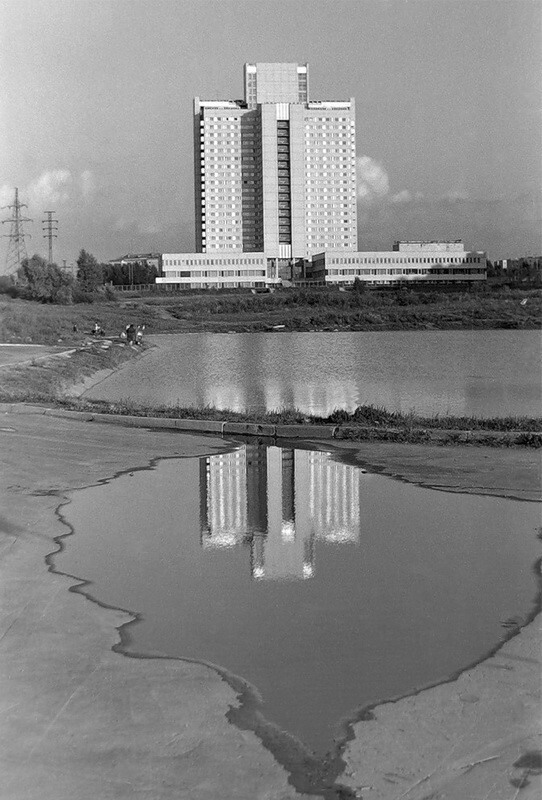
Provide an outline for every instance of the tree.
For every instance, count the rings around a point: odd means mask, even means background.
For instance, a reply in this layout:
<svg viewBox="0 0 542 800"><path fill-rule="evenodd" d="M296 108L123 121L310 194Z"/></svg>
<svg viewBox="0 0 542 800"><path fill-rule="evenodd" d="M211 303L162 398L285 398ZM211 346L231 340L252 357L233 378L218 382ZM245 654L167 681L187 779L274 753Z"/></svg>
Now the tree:
<svg viewBox="0 0 542 800"><path fill-rule="evenodd" d="M71 303L71 288L73 281L71 275L62 271L56 264L50 264L37 254L29 258L24 259L17 273L17 281L21 289L21 294L31 300L38 300L42 302L63 303Z"/></svg>
<svg viewBox="0 0 542 800"><path fill-rule="evenodd" d="M153 284L158 274L156 267L148 263L147 259L143 259L134 262L123 264L104 264L104 281L117 285L142 284Z"/></svg>
<svg viewBox="0 0 542 800"><path fill-rule="evenodd" d="M85 292L94 293L103 283L103 266L99 264L94 256L82 249L77 260L77 281L81 290Z"/></svg>

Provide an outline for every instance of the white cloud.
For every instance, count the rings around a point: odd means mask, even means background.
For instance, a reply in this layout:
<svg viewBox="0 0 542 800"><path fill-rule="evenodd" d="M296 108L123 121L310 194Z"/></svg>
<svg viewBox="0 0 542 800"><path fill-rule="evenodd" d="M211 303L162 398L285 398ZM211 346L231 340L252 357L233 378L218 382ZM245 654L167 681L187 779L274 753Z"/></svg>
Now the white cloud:
<svg viewBox="0 0 542 800"><path fill-rule="evenodd" d="M94 175L90 170L86 170L75 176L67 169L55 169L45 171L25 187L19 187L19 202L27 204L31 213L40 215L45 210L58 211L59 207L85 199L89 199L96 190L96 183ZM0 207L13 203L15 187L4 184L0 189Z"/></svg>
<svg viewBox="0 0 542 800"><path fill-rule="evenodd" d="M414 202L423 200L425 196L422 192L417 192L413 193L407 189L404 189L390 197L390 202L393 204L406 204Z"/></svg>
<svg viewBox="0 0 542 800"><path fill-rule="evenodd" d="M44 171L37 179L30 183L26 191L29 206L36 207L42 211L48 209L56 210L56 206L63 205L69 201L73 182L72 176L69 170L63 169Z"/></svg>
<svg viewBox="0 0 542 800"><path fill-rule="evenodd" d="M402 204L411 202L414 199L410 191L405 189L393 195L390 199L392 203L397 204Z"/></svg>
<svg viewBox="0 0 542 800"><path fill-rule="evenodd" d="M14 187L5 184L0 187L0 208L1 208L13 203L15 194Z"/></svg>
<svg viewBox="0 0 542 800"><path fill-rule="evenodd" d="M358 199L365 204L370 205L386 198L389 192L389 179L386 171L381 164L368 156L359 156L357 159L357 189Z"/></svg>

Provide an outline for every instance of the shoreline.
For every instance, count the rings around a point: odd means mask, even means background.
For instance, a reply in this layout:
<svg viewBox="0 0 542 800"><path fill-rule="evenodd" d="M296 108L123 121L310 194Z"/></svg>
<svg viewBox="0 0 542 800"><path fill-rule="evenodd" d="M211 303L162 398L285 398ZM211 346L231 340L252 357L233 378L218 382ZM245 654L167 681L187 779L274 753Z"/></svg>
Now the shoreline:
<svg viewBox="0 0 542 800"><path fill-rule="evenodd" d="M127 346L121 339L88 340L80 347L71 350L59 361L53 353L29 365L23 363L8 365L3 370L3 389L0 393L0 403L52 406L46 413L81 413L97 420L112 422L115 415L122 425L140 425L143 418L148 426L222 434L265 436L276 438L317 438L337 440L395 442L448 446L467 445L477 446L542 448L542 418L514 417L489 418L445 416L425 416L392 412L370 405L360 406L351 413L339 408L326 417L308 414L295 409L272 412L236 412L212 408L185 408L178 406L145 406L127 402L110 402L83 398L86 392L126 366L130 361L149 355L157 345L144 343L143 349Z"/></svg>
<svg viewBox="0 0 542 800"><path fill-rule="evenodd" d="M83 596L99 607L124 613L131 618L117 627L120 641L111 648L125 658L147 660L161 659L185 662L203 666L216 672L237 694L238 707L229 709L225 717L238 728L252 731L289 775L289 781L297 791L305 795L321 797L325 800L355 800L360 797L357 785L347 786L352 776L349 769L352 760L351 743L356 744L356 726L362 723L377 721L379 709L398 705L434 689L439 689L455 683L465 675L506 651L506 645L531 625L542 611L542 555L531 565L539 586L522 623L504 630L499 641L479 657L446 677L420 686L413 690L396 696L383 698L355 709L336 723L337 735L335 748L324 753L315 753L304 742L266 718L262 712L264 701L257 688L243 677L207 660L142 651L131 650L130 627L138 622L142 614L127 608L106 604L91 592L92 582L60 570L55 565L55 556L64 549L64 539L76 533L63 517L62 507L71 501L67 499L54 511L62 523L71 530L54 538L58 548L44 559L51 572L72 579L74 583L70 590ZM116 475L103 480L104 484L115 479ZM437 488L426 483L426 488ZM509 497L499 492L498 497ZM467 493L479 493L474 490ZM301 442L301 446L309 444Z"/></svg>
<svg viewBox="0 0 542 800"><path fill-rule="evenodd" d="M48 566L54 559L54 549L47 551L33 569L34 578L43 588L39 590L50 598L46 604L59 603L63 610L60 619L54 626L61 639L63 652L71 653L74 647L82 646L89 663L102 664L106 662L115 675L116 692L124 697L126 681L130 683L130 699L119 717L123 738L127 736L131 742L121 760L120 771L125 777L132 774L142 746L140 738L133 742L128 730L134 706L144 703L145 687L150 679L153 686L158 673L161 688L161 705L173 703L178 710L169 733L175 739L179 725L188 726L188 738L192 742L192 720L187 722L183 709L185 704L183 698L195 676L208 687L192 708L209 710L207 692L214 698L211 702L214 722L210 727L205 727L204 740L213 743L213 755L208 751L201 764L191 764L189 771L195 770L200 776L193 785L211 781L212 788L201 797L210 800L218 796L226 800L253 800L270 797L291 800L300 795L309 798L323 797L327 800L363 797L385 800L402 797L408 800L421 800L427 796L428 782L424 772L418 784L424 793L416 794L415 787L403 792L404 786L396 776L393 780L397 785L402 785L401 793L397 794L390 782L389 772L397 772L401 749L407 746L401 729L405 722L405 710L425 708L423 719L418 719L409 736L418 746L411 746L408 767L401 765L406 780L416 770L421 774L427 763L419 731L436 724L444 730L450 724L442 717L434 718L435 713L441 714L443 706L449 710L450 719L455 719L455 708L465 680L475 683L481 696L486 693L485 708L500 700L500 678L495 684L494 677L509 667L487 665L500 663L503 658L519 659L518 663L534 662L538 654L539 605L532 612L533 621L519 629L508 632L508 636L479 661L431 687L424 687L404 697L384 701L353 713L345 722L345 734L335 753L328 758L315 756L292 737L278 730L260 716L254 696L245 682L217 666L151 654L139 656L124 651L123 636L129 636L129 625L137 620L137 613L108 607L93 597L91 604L97 611L88 613L75 630L62 619L83 613L72 604L77 596L86 602L88 585L83 579L67 577ZM259 424L208 420L193 420L194 428L184 428L182 437L171 436L171 428L182 431L178 423L187 424L188 420L174 419L166 426L164 417L150 418L53 409L49 411L43 406L35 407L27 403L0 404L3 419L8 423L0 431L16 437L19 428L30 431L30 439L43 437L46 430L53 431L54 455L38 445L37 459L31 459L28 465L21 464L21 455L16 447L10 463L17 475L21 472L35 475L23 491L23 495L29 493L42 508L40 529L51 530L48 541L53 543L67 534L56 533L60 520L60 510L63 502L69 502L69 493L83 485L110 479L121 472L136 468L147 468L154 458L176 457L204 452L219 452L229 445L220 437L221 432L238 442L254 434L263 440L267 438ZM282 427L293 430L294 436L289 437L295 447L312 446L333 449L337 457L396 478L439 490L488 494L526 501L540 501L542 494L539 455L535 449L527 447L466 447L460 443L451 448L434 442L422 444L366 441L361 442L319 437L325 426L296 424ZM138 718L138 724L144 731L146 754L141 765L139 781L144 783L149 772L169 776L167 789L157 783L153 798L176 800L184 779L178 764L179 752L174 758L162 742L162 723L156 727L154 711L149 723ZM515 736L514 744L516 748L523 742L534 740L534 729L537 723L536 712L526 699L535 692L540 671L531 670L527 695L519 677L515 676L503 704L518 716L517 708L521 707L524 720L518 722L523 738ZM457 788L463 779L465 768L453 771L445 770L448 745L436 756L431 780L451 785L455 794L441 794L442 798L463 798ZM0 570L6 578L8 589L20 584L21 574L6 568L4 555L10 562L13 548L17 549L19 533L9 538L11 517L7 529L7 540L2 536ZM19 512L20 485L16 479L1 487L7 499L6 508L17 508L15 526L25 539L25 516ZM498 746L497 731L491 722L500 719L496 709L492 708L488 725L477 734L476 752ZM66 733L67 743L74 740L76 749L86 741L82 733L88 726L88 717L95 718L89 705L82 719L77 712ZM483 759L484 769L504 782L503 762L508 772L515 769L511 754L507 751L497 756L487 756L492 760ZM103 777L95 759L83 748L78 758L93 768L92 785L97 787L92 796L105 799ZM67 684L73 681L73 675L66 671L69 660L59 663L50 647L39 649L46 664L51 658L56 665L53 671L45 669L46 674L64 673ZM43 790L43 784L35 796L36 800L72 800L72 789L63 795L52 782L49 790ZM98 689L98 695L92 698L92 703L98 702L97 720L90 724L95 737L103 736L102 716L108 713ZM57 446L72 459L76 450L89 448L88 457L78 458L78 468L70 471L55 452ZM73 765L70 761L69 754L64 756L54 747L54 760L67 758L64 769L73 782ZM34 623L34 636L39 639L48 623L40 613ZM478 702L470 702L461 706L469 719L480 714ZM22 780L20 757L16 755L13 764L8 764L10 776L15 772L20 776L14 781ZM53 474L42 474L39 467L53 458L58 462ZM226 682L229 694L225 695L207 675L209 669L222 683ZM8 800L34 800L34 794L3 794ZM138 449L134 450L131 457L118 455L112 458L112 448L127 453L136 441ZM144 664L143 675L133 675L130 661ZM16 626L29 617L23 603L20 617L15 620ZM106 652L121 659L121 663L112 666ZM86 778L81 787L84 796L89 796L89 784ZM14 632L12 623L7 626L6 634L13 642ZM26 762L23 766L35 776L41 773ZM36 559L34 553L23 559L23 568L26 575L28 559ZM97 626L102 631L99 646L93 632ZM533 772L517 772L533 783ZM48 585L47 579L58 578L62 586ZM131 790L120 790L119 797L131 798ZM4 670L5 662L0 644L0 670ZM231 795L226 794L223 786L236 785ZM368 742L373 743L373 756L367 757ZM107 735L103 747L114 746ZM95 372L86 379L94 382L99 376ZM526 800L530 800L530 796L524 788L521 795ZM35 678L31 682L30 693L36 691ZM377 747L375 743L388 741L388 745ZM469 758L475 762L478 756L470 754ZM142 466L135 466L133 459L137 452L136 461ZM206 431L201 431L202 422L208 427ZM389 746L389 738L398 745ZM8 668L7 678L14 678ZM481 794L474 799L481 800L485 795ZM19 640L19 647L28 647ZM122 368L123 364L106 371ZM170 677L164 680L164 670ZM34 736L31 729L26 736ZM458 733L453 730L450 737Z"/></svg>
<svg viewBox="0 0 542 800"><path fill-rule="evenodd" d="M421 703L428 694L436 691L440 696L453 694L457 681L468 672L475 673L483 668L483 664L487 664L488 659L484 659L478 666L462 671L458 679L452 677L432 689L425 688L414 694L402 699L381 703L374 707L372 713L377 719L370 720L362 713L361 718L351 723L351 733L342 750L342 757L346 766L343 771L341 764L333 760L323 764L307 759L307 753L296 748L294 742L283 737L271 741L267 738L273 731L263 723L258 727L254 725L254 716L258 711L251 707L248 696L240 706L230 701L225 707L221 701L223 718L235 723L235 728L241 734L244 728L257 729L256 739L257 745L251 745L247 762L243 757L242 783L248 787L246 793L224 794L223 789L218 795L215 788L207 797L212 798L217 796L237 798L246 797L250 799L271 796L265 793L269 787L269 780L276 788L276 781L282 782L280 762L295 776L290 780L309 796L346 798L350 795L344 789L340 795L338 784L346 785L351 784L351 798L355 797L360 785L364 785L365 778L359 777L362 763L366 763L365 753L359 753L358 743L363 732L368 726L372 729L371 739L376 725L378 733L382 726L378 718L381 711L391 705L395 709L400 709L402 704L414 702ZM180 438L164 431L135 428L126 429L115 426L89 424L75 419L70 420L33 414L28 408L24 414L14 414L4 408L3 420L9 423L3 429L9 439L10 435L17 437L17 427L27 428L31 433L31 439L44 435L44 427L55 433L54 437L56 441L60 435L63 442L61 446L73 459L74 451L86 446L90 446L89 457L84 470L85 478L73 484L81 470L76 474L61 459L56 468L50 476L39 473L39 459L23 466L20 462L21 456L17 448L12 452L13 464L19 463L18 470L38 474L38 488L31 491L34 501L44 506L47 516L54 513L54 509L59 507L59 499L69 500L65 492L71 492L70 486L89 485L89 468L94 476L92 482L108 480L120 471L135 468L133 458L122 466L116 457L113 464L108 454L112 446L126 447L130 442L139 442L144 445L140 457L143 469L152 459L152 453L148 451L149 444L152 440L151 450L159 453L158 457L179 456L179 449L185 448L185 455L187 443L197 443L198 449L209 452L220 450L227 446L222 439L206 437L195 437L186 433ZM490 451L491 460L496 459L500 464L496 475L495 465L481 477L479 466L483 461L487 451L483 448L432 448L390 444L386 445L368 444L355 447L351 442L345 449L345 457L357 459L358 463L374 464L377 469L385 463L387 473L399 474L401 461L407 461L407 468L402 470L404 479L416 479L424 485L434 485L435 472L441 472L441 484L447 483L451 490L462 491L470 484L470 491L480 491L480 485L486 483L486 489L499 494L507 491L502 485L507 476L510 489L518 492L521 497L526 491L529 496L534 492L533 483L528 486L524 485L526 479L524 470L519 468L520 462L532 471L533 465L534 453L526 451L504 450ZM126 620L126 612L115 609L102 609L98 602L89 604L99 610L95 612L86 612L88 617L90 613L90 629L96 623L95 617L102 618L106 629L113 633L116 629L121 629L134 618L130 611L130 619ZM262 759L259 747L276 755L275 767L265 772L266 778L259 775L250 780L253 759ZM88 639L92 643L93 638L85 626L78 625L74 643L74 631L68 630L62 634L63 647L68 647L68 651L79 642L79 646ZM532 638L533 625L538 628L538 621L523 629L505 644L499 645L499 653L503 651L515 653L520 641ZM48 595L53 586L47 586L47 578L57 577L63 582L81 584L80 579L67 579L54 572L48 573L44 558L37 566L38 573L45 573L44 590ZM61 588L59 597L62 605L66 608L71 608L75 598L82 593L73 585L67 590ZM158 659L151 654L143 659L127 659L146 662L152 672L157 661L170 664L171 658ZM113 652L122 646L122 630L111 640L111 634L106 634ZM178 677L169 687L166 694L175 696L179 690ZM130 690L134 698L139 697L144 687L136 682ZM100 442L99 449L102 463L97 464L93 454L95 450L94 441ZM17 491L13 496L13 482L7 487L3 487L14 501L18 497ZM126 671L130 673L131 666L119 666L119 676L121 681L126 679L121 677ZM221 780L230 767L221 762L219 773ZM44 622L40 612L36 623L38 636ZM283 783L280 798L291 798ZM54 540L58 535L57 522L52 525L54 535L48 541ZM425 481L419 481L420 475L415 472L421 468L425 471ZM125 758L130 764L134 760L129 747ZM461 466L462 483L458 483L457 467ZM156 753L150 752L148 756L149 763L153 763ZM367 795L373 797L395 797L391 794ZM174 797L167 793L157 793L155 797ZM235 737L230 724L227 739ZM344 450L339 442L333 444L333 448ZM473 459L470 472L464 468ZM234 693L239 694L241 687L234 686ZM156 740L152 741L151 751L156 748ZM50 795L55 800L64 795ZM110 627L114 617L115 622L113 631ZM24 525L19 524L24 537ZM53 555L50 544L47 552ZM40 797L49 798L49 794L45 793ZM444 481L444 467L448 473ZM311 794L314 789L319 790L316 795ZM389 731L389 720L387 716L386 723ZM12 545L16 547L17 535ZM98 797L104 796L99 793L92 795ZM6 428L14 428L14 431L6 431ZM488 762L488 767L492 765L497 766L492 762ZM447 702L452 702L453 698L448 697ZM397 712L390 715L396 719ZM11 555L11 546L6 553ZM45 526L51 526L51 519ZM41 451L45 457L47 450ZM105 618L111 618L111 622L107 622ZM412 698L422 698L417 702ZM11 799L12 795L2 795ZM231 755L224 760L229 762ZM366 767L361 770L364 776ZM295 790L291 797L297 796ZM280 744L284 752L280 753ZM221 742L225 741L222 733ZM204 768L204 775L209 771ZM122 656L125 665L127 660ZM206 735L214 735L208 731ZM523 798L529 796L522 793ZM59 632L64 628L60 625ZM99 661L106 657L100 656ZM161 441L155 444L157 438ZM165 667L160 663L159 668ZM124 724L128 724L127 717ZM15 486L19 485L16 479ZM493 658L501 656L489 656Z"/></svg>

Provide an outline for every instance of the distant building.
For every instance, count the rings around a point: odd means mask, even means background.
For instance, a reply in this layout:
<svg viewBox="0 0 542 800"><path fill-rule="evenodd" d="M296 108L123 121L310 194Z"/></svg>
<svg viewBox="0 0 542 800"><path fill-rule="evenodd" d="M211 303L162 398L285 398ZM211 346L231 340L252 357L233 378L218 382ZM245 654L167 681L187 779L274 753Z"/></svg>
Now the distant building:
<svg viewBox="0 0 542 800"><path fill-rule="evenodd" d="M164 272L158 283L177 283L187 288L272 285L301 274L304 260L323 249L332 248L344 252L357 250L357 234L355 116L354 100L312 101L309 97L309 66L292 63L257 63L244 65L245 100L194 100L194 142L196 253L168 253L163 256Z"/></svg>
<svg viewBox="0 0 542 800"><path fill-rule="evenodd" d="M484 281L487 276L487 260L486 253L482 251L466 251L461 240L452 241L395 241L392 251L363 251L345 254L335 251L328 251L315 255L306 267L306 278L310 281L321 284L350 285L357 279L368 284L391 284L407 282L443 283Z"/></svg>
<svg viewBox="0 0 542 800"><path fill-rule="evenodd" d="M310 101L308 87L308 66L291 63L259 63L244 65L245 97L243 101L205 101L194 98L196 248L198 252L262 252L279 263L306 258L324 249L355 250L357 246L355 114L354 100L328 101Z"/></svg>
<svg viewBox="0 0 542 800"><path fill-rule="evenodd" d="M112 259L107 263L113 266L146 265L157 268L158 273L160 270L161 254L157 253L148 253L144 254L129 254L116 259Z"/></svg>
<svg viewBox="0 0 542 800"><path fill-rule="evenodd" d="M158 283L187 289L259 287L302 281L320 284L350 285L357 278L372 285L412 281L451 282L478 281L486 279L486 253L465 251L462 242L397 242L391 252L358 252L357 246L355 99L314 101L309 98L309 66L292 63L257 63L244 65L244 100L194 100L194 152L196 253L164 253Z"/></svg>
<svg viewBox="0 0 542 800"><path fill-rule="evenodd" d="M525 283L531 283L538 286L542 281L542 256L524 256L517 258L510 258L494 261L492 275L498 277L508 280L512 282Z"/></svg>

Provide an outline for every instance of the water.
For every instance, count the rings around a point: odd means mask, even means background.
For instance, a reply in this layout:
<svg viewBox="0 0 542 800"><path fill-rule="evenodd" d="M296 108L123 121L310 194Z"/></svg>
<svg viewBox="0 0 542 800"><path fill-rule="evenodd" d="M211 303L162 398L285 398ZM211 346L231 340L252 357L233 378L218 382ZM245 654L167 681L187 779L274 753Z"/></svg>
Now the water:
<svg viewBox="0 0 542 800"><path fill-rule="evenodd" d="M539 415L542 402L541 340L539 331L489 331L345 332L213 334L181 334L149 337L160 347L87 392L86 396L108 400L130 399L147 405L179 403L183 406L212 406L240 411L297 408L306 413L327 415L337 408L352 410L359 404L373 404L393 411L476 416Z"/></svg>
<svg viewBox="0 0 542 800"><path fill-rule="evenodd" d="M524 619L532 608L538 587L532 567L540 551L535 529L540 523L540 504L435 491L374 474L332 459L328 454L308 450L246 445L223 455L160 461L154 468L123 475L105 484L76 492L62 511L76 534L65 540L66 550L54 558L57 569L91 580L90 592L102 602L139 612L143 619L131 627L130 650L207 660L245 678L262 694L264 715L321 753L331 748L340 720L360 706L404 694L447 677L480 658L501 639L506 619Z"/></svg>

